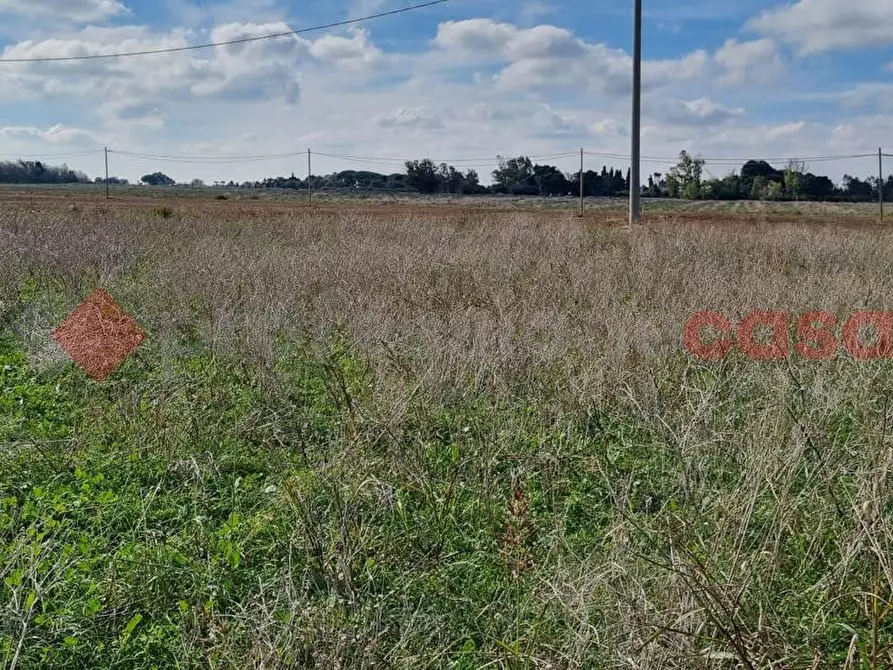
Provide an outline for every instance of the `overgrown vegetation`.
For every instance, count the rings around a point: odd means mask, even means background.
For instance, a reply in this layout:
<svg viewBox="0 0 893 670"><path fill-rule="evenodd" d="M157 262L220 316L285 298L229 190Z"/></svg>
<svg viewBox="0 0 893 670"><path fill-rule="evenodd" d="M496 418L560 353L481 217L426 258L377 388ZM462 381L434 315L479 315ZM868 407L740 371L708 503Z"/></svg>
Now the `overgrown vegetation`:
<svg viewBox="0 0 893 670"><path fill-rule="evenodd" d="M655 219L634 234L553 212L448 210L422 219L368 206L329 211L257 209L251 218L178 202L176 221L113 203L71 213L65 208L9 207L0 212L0 654L4 667L634 668L885 668L893 664L890 474L893 462L890 428L893 362L755 362L736 357L710 364L690 360L681 347L681 328L691 312L710 307L733 317L755 309L826 310L843 316L858 308L889 309L891 235L887 230L751 219L688 225L672 217ZM151 335L150 340L103 384L95 384L50 345L48 333L98 284L108 289Z"/></svg>

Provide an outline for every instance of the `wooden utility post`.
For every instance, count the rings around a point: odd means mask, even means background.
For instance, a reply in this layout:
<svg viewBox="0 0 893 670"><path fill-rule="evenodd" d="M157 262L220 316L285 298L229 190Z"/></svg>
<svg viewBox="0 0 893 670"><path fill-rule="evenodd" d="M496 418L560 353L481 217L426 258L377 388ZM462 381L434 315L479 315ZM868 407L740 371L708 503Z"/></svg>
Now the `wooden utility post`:
<svg viewBox="0 0 893 670"><path fill-rule="evenodd" d="M105 171L105 190L106 200L110 199L109 186L109 174L108 153L108 149L106 146L104 149Z"/></svg>
<svg viewBox="0 0 893 670"><path fill-rule="evenodd" d="M580 211L579 216L582 218L584 215L584 150L585 149L581 148L580 153L580 171L579 175L580 197Z"/></svg>
<svg viewBox="0 0 893 670"><path fill-rule="evenodd" d="M630 193L629 222L630 228L640 218L640 187L641 179L640 170L641 148L641 82L642 60L642 0L634 0L634 34L633 59L632 126Z"/></svg>
<svg viewBox="0 0 893 670"><path fill-rule="evenodd" d="M883 157L882 148L878 148L878 153L879 169L878 178L879 200L879 210L880 220L883 224L884 216L884 187L883 164Z"/></svg>
<svg viewBox="0 0 893 670"><path fill-rule="evenodd" d="M312 186L311 182L312 168L312 161L311 159L312 153L310 148L308 148L307 153L307 183L308 201L308 205L312 205Z"/></svg>

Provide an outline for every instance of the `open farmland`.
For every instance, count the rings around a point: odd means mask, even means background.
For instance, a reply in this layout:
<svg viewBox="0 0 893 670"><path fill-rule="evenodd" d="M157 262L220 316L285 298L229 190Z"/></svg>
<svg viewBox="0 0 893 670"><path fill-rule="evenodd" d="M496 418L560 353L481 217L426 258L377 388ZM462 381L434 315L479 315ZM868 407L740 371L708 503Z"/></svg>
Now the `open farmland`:
<svg viewBox="0 0 893 670"><path fill-rule="evenodd" d="M827 311L843 319L858 309L891 309L893 236L865 211L821 205L653 210L631 236L621 212L607 203L576 218L571 200L558 208L499 203L321 201L317 206L279 200L119 197L37 191L2 192L0 245L0 658L6 668L189 668L893 668L893 514L890 507L892 362L855 360L843 352L831 361L755 362L734 351L723 362L696 361L682 346L682 328L692 313L709 308L736 319L752 310ZM104 383L93 382L52 342L50 332L98 286L106 288L148 332L149 340Z"/></svg>

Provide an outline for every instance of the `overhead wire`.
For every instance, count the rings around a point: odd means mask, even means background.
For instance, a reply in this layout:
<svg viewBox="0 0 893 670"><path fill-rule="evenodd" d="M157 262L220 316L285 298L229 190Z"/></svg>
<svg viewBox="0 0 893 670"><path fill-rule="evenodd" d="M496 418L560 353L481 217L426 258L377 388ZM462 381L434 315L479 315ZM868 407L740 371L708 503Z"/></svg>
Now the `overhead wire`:
<svg viewBox="0 0 893 670"><path fill-rule="evenodd" d="M246 162L254 162L306 157L307 151L291 152L278 154L199 156L187 155L155 154L109 149L107 153L147 160L187 163L202 163L219 164ZM310 151L311 156L322 157L361 163L385 165L403 165L410 160L417 160L403 157L367 156ZM498 160L493 157L467 157L463 158L429 158L432 162L454 164L474 164L491 165ZM559 153L527 156L532 160L550 160L579 156L578 152L565 152Z"/></svg>
<svg viewBox="0 0 893 670"><path fill-rule="evenodd" d="M431 7L449 2L449 0L428 0L428 1L396 9L374 13L352 19L348 19L304 28L256 36L251 36L176 47L165 47L108 54L85 54L74 56L19 57L0 58L0 64L9 63L39 63L70 62L134 57L182 52L270 40L367 22L372 20L406 13Z"/></svg>
<svg viewBox="0 0 893 670"><path fill-rule="evenodd" d="M875 153L841 155L829 156L809 156L805 157L791 156L776 156L756 158L752 157L704 157L691 153L693 158L702 158L706 162L717 165L724 164L731 164L738 165L749 160L763 160L767 162L793 161L808 162L831 162L839 160L845 160L874 157ZM631 160L629 155L598 152L586 152L586 155L627 161ZM672 157L650 156L642 156L642 160L647 162L674 163L679 162L679 156Z"/></svg>
<svg viewBox="0 0 893 670"><path fill-rule="evenodd" d="M100 154L104 151L101 149L94 150L68 153L46 154L9 154L1 153L0 157L12 158L17 160L24 159L56 159L81 157Z"/></svg>
<svg viewBox="0 0 893 670"><path fill-rule="evenodd" d="M164 162L189 163L226 164L248 162L256 162L306 156L306 152L295 152L279 154L244 156L188 156L166 155L156 155L108 149L108 153L147 160Z"/></svg>

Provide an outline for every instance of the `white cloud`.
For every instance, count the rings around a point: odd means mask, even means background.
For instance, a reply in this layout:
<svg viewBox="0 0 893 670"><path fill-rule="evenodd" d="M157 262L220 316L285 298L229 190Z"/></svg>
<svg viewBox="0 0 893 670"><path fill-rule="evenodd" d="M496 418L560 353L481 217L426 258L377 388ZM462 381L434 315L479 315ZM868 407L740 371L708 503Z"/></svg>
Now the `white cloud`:
<svg viewBox="0 0 893 670"><path fill-rule="evenodd" d="M334 63L351 68L361 68L383 64L383 54L375 45L370 42L367 31L360 29L352 29L350 38L328 35L321 37L312 44L309 52L317 59Z"/></svg>
<svg viewBox="0 0 893 670"><path fill-rule="evenodd" d="M517 28L509 24L496 22L490 19L472 19L463 21L448 21L439 25L434 42L439 47L454 51L463 51L481 60L489 57L496 58L503 56L505 50L515 35L519 32Z"/></svg>
<svg viewBox="0 0 893 670"><path fill-rule="evenodd" d="M297 102L299 96L301 68L313 65L334 65L353 71L378 65L384 61L380 50L371 43L365 31L357 30L348 37L324 36L314 41L291 35L278 38L217 47L205 50L154 55L129 59L87 60L59 63L22 64L0 70L0 96L7 100L58 97L99 99L101 110L107 117L116 112L137 120L141 108L162 112L173 104L205 99ZM2 50L5 58L73 57L183 47L198 41L222 41L290 32L290 26L282 21L264 24L233 23L215 27L205 38L179 28L167 33L157 33L141 26L106 28L88 27L68 38L20 42Z"/></svg>
<svg viewBox="0 0 893 670"><path fill-rule="evenodd" d="M798 121L783 124L767 129L765 138L772 141L801 135L806 128L806 123L803 121Z"/></svg>
<svg viewBox="0 0 893 670"><path fill-rule="evenodd" d="M750 27L766 35L774 36L796 47L804 54L809 54L838 49L850 49L884 45L893 43L893 0L798 0L791 4L768 10L749 22Z"/></svg>
<svg viewBox="0 0 893 670"><path fill-rule="evenodd" d="M98 21L129 12L125 6L116 0L0 0L0 14L18 14L28 17L79 22Z"/></svg>
<svg viewBox="0 0 893 670"><path fill-rule="evenodd" d="M508 64L492 78L498 89L506 91L584 87L591 92L624 95L631 87L632 58L625 52L600 43L588 43L576 37L568 30L548 25L525 29L487 19L472 19L463 21L452 21L440 24L434 44L441 51L438 57L454 63L472 62L479 63L490 62ZM650 88L697 77L704 73L709 64L709 55L703 51L696 51L682 58L644 62L643 67L643 86Z"/></svg>
<svg viewBox="0 0 893 670"><path fill-rule="evenodd" d="M430 115L425 108L415 107L413 108L402 108L392 113L377 116L376 123L383 128L398 128L402 129L417 128L432 130L442 128L444 124L439 117Z"/></svg>
<svg viewBox="0 0 893 670"><path fill-rule="evenodd" d="M86 147L99 146L99 141L93 133L82 129L70 127L59 124L46 129L29 126L14 126L0 127L0 138L11 141L21 141L38 140L53 145L67 145L73 147Z"/></svg>
<svg viewBox="0 0 893 670"><path fill-rule="evenodd" d="M668 123L676 123L682 125L691 124L703 126L718 125L734 120L738 120L746 114L745 110L738 108L729 108L705 97L697 99L663 107L665 118Z"/></svg>
<svg viewBox="0 0 893 670"><path fill-rule="evenodd" d="M612 137L624 137L629 135L629 131L626 126L613 119L603 119L591 125L591 129L594 135Z"/></svg>
<svg viewBox="0 0 893 670"><path fill-rule="evenodd" d="M687 80L696 78L706 73L710 65L710 58L705 50L697 50L680 59L668 59L657 61L643 61L643 87L653 82L653 84ZM632 67L630 59L628 69ZM628 61L624 59L624 65Z"/></svg>
<svg viewBox="0 0 893 670"><path fill-rule="evenodd" d="M860 82L848 89L823 95L823 97L837 101L842 107L850 109L863 109L871 107L875 107L880 111L889 113L893 111L893 83L885 82Z"/></svg>
<svg viewBox="0 0 893 670"><path fill-rule="evenodd" d="M749 83L761 84L769 83L778 79L783 75L785 67L775 41L769 37L753 41L739 42L734 39L728 39L715 55L716 61L723 71L721 78L722 82L731 85L739 85Z"/></svg>

